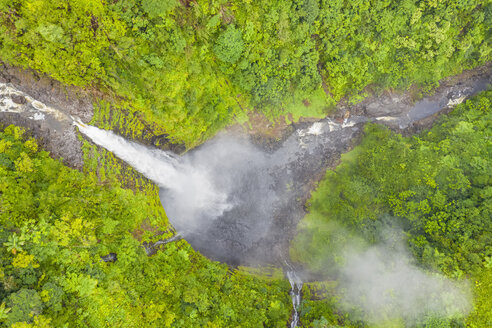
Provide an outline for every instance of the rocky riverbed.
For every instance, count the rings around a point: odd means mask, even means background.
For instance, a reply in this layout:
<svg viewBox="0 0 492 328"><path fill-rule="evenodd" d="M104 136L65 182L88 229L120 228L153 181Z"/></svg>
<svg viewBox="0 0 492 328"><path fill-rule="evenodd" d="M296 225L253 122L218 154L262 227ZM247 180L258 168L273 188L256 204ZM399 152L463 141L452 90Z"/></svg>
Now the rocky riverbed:
<svg viewBox="0 0 492 328"><path fill-rule="evenodd" d="M90 122L93 113L92 98L88 93L76 88L66 87L53 80L34 73L30 71L13 68L4 64L0 64L0 122L4 125L13 124L24 127L38 139L43 147L55 157L62 158L65 164L74 168L81 169L83 165L82 144L77 138L77 134L71 123L70 116L76 116L85 122Z"/></svg>

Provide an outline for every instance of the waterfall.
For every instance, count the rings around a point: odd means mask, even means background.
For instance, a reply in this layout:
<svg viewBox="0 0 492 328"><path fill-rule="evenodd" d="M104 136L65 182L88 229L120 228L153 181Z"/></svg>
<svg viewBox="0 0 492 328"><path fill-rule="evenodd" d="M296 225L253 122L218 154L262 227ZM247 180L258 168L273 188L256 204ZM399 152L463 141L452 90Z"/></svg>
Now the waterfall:
<svg viewBox="0 0 492 328"><path fill-rule="evenodd" d="M293 267L289 262L285 261L286 269L285 273L288 279L291 286L290 294L291 296L293 307L293 312L292 319L290 327L293 328L298 327L299 321L299 317L298 308L301 302L301 295L303 284L302 280L300 278L297 274Z"/></svg>
<svg viewBox="0 0 492 328"><path fill-rule="evenodd" d="M104 130L75 121L74 124L78 127L80 132L89 138L96 144L106 149L130 165L138 171L161 187L167 190L174 200L180 200L185 210L180 212L182 221L193 220L198 215L210 218L216 218L231 207L227 200L227 193L217 190L213 183L210 175L206 168L193 166L190 162L171 153L156 149L151 149L139 144L125 139L110 131Z"/></svg>

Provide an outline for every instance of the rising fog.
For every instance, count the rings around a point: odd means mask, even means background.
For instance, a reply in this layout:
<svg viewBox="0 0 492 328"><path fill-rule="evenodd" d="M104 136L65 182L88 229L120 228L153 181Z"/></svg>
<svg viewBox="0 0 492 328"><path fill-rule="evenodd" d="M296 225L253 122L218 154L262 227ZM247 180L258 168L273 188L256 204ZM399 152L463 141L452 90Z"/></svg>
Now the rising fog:
<svg viewBox="0 0 492 328"><path fill-rule="evenodd" d="M331 277L336 276L341 297L341 305L342 309L352 314L352 318L361 320L373 324L382 324L403 318L408 324L417 324L429 317L459 317L465 315L470 310L471 298L470 288L465 280L460 282L449 279L438 273L426 271L418 267L405 245L404 235L400 229L387 229L382 232L378 243L374 245L368 245L358 236L352 235L342 227L335 225L337 231L333 231L333 236L341 234L347 236L339 247L332 250L332 254L327 254L328 259L339 258L339 261L327 260L326 263L335 263L336 268L325 268Z"/></svg>
<svg viewBox="0 0 492 328"><path fill-rule="evenodd" d="M341 271L340 285L344 291L343 297L348 311L353 310L358 307L364 309L363 320L373 323L379 323L390 319L403 318L408 322L414 323L432 314L441 317L448 317L467 313L469 309L470 295L466 284L459 284L440 275L427 273L417 267L412 261L410 256L402 249L391 248L387 245L379 245L370 248L363 252L347 254L347 262Z"/></svg>
<svg viewBox="0 0 492 328"><path fill-rule="evenodd" d="M271 225L273 204L277 197L272 187L273 181L267 170L269 156L252 145L244 138L220 135L181 159L185 167L192 167L194 172L200 172L200 175L207 177L207 185L203 185L202 182L191 180L179 190L164 184L161 187L161 200L168 216L173 225L194 246L213 258L225 261L239 261L246 251L267 234ZM226 205L221 212L205 210L207 204L197 208L194 199L197 195L212 188L219 195L226 195L225 200Z"/></svg>
<svg viewBox="0 0 492 328"><path fill-rule="evenodd" d="M246 138L220 135L193 151L181 157L156 149L151 149L137 143L129 141L111 132L78 123L78 128L94 142L110 151L159 185L162 204L170 221L179 233L195 247L211 258L231 263L240 262L246 255L269 231L272 222L274 203L278 198L273 186L273 181L268 169L270 156L252 145ZM271 253L270 249L263 253Z"/></svg>

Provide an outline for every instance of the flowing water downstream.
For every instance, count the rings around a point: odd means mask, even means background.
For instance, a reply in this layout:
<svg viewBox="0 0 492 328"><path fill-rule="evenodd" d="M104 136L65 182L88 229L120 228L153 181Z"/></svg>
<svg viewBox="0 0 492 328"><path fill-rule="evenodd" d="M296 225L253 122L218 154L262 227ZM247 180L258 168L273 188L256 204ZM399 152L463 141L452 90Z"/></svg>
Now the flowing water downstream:
<svg viewBox="0 0 492 328"><path fill-rule="evenodd" d="M311 183L326 167L326 163L333 157L346 150L350 142L359 131L366 118L354 117L339 125L328 119L299 130L284 142L283 146L272 154L266 153L248 142L246 138L236 135L222 134L195 150L181 157L156 149L151 149L137 143L126 140L110 131L100 129L80 123L75 123L81 132L94 142L112 152L147 177L159 185L161 200L171 222L178 232L196 248L212 259L235 264L276 263L287 247L289 230L293 229L302 215L302 206Z"/></svg>
<svg viewBox="0 0 492 328"><path fill-rule="evenodd" d="M184 237L193 247L209 258L235 265L274 264L283 267L286 277L290 281L293 310L291 327L297 327L299 320L297 309L301 302L302 281L293 265L288 262L288 245L294 234L296 225L305 213L304 205L314 184L321 178L327 168L335 164L341 153L346 152L366 121L384 122L403 129L415 121L433 114L443 108L463 101L466 96L486 88L489 78L485 81L479 80L465 93L445 94L432 100L425 99L413 106L409 111L399 115L374 117L362 116L352 116L338 123L328 118L298 129L273 152L266 152L251 143L246 136L224 132L183 156L145 146L125 139L109 131L85 124L60 111L40 103L9 85L0 83L0 112L18 113L34 120L45 120L54 124L72 124L91 141L113 153L159 186L161 201L171 222L178 234L170 239L156 243L155 247ZM11 99L23 96L25 101L15 102Z"/></svg>

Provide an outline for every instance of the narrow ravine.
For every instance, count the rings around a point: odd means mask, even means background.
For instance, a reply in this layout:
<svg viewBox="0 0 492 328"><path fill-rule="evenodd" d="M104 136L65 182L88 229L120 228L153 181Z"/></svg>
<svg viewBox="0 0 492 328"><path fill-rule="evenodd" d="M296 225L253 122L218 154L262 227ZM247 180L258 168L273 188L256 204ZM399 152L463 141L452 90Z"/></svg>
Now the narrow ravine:
<svg viewBox="0 0 492 328"><path fill-rule="evenodd" d="M303 284L301 280L297 276L295 271L287 271L286 274L290 283L291 287L290 293L291 295L293 307L293 314L290 327L293 328L298 327L299 321L299 315L298 308L301 303L301 293Z"/></svg>
<svg viewBox="0 0 492 328"><path fill-rule="evenodd" d="M457 104L468 96L485 88L491 76L487 76L461 88L451 88L448 93L442 92L419 102L404 113L396 112L391 116L352 116L338 122L328 118L298 129L287 138L275 152L266 152L249 142L246 136L235 133L223 133L181 157L172 153L152 148L127 140L109 131L99 129L76 120L62 111L45 105L7 84L0 85L0 112L16 113L62 130L74 122L79 131L94 142L110 151L160 186L161 201L171 222L178 232L194 247L210 258L231 264L253 265L260 263L269 263L280 265L279 259L283 256L297 224L304 215L304 205L314 184L321 178L327 168L334 166L342 153L347 151L355 137L361 133L364 122L371 121L384 123L394 128L405 128L417 120L433 114L443 108Z"/></svg>

